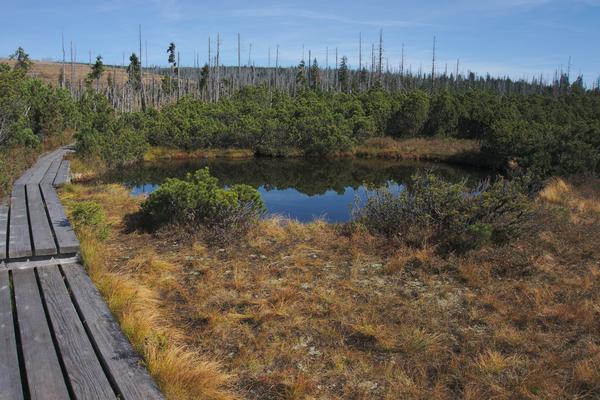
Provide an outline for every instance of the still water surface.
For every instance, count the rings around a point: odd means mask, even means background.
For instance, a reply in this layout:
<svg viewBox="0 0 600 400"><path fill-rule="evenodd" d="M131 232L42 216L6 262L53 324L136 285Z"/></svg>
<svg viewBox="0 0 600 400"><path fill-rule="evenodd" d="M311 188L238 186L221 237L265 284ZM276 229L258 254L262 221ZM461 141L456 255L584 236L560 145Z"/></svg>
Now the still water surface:
<svg viewBox="0 0 600 400"><path fill-rule="evenodd" d="M261 195L269 215L280 215L306 222L321 218L329 222L345 222L350 218L352 206L356 196L364 196L369 188L387 186L399 191L415 172L431 169L437 174L451 181L456 181L466 178L474 183L486 177L489 172L476 169L459 167L443 164L380 160L357 160L347 159L337 160L281 159L258 158L245 160L224 160L220 159L185 161L170 161L146 163L124 169L105 176L105 181L122 183L129 187L134 195L147 195L156 189L167 177L183 178L187 173L208 166L212 175L216 176L223 186L244 183L257 188Z"/></svg>

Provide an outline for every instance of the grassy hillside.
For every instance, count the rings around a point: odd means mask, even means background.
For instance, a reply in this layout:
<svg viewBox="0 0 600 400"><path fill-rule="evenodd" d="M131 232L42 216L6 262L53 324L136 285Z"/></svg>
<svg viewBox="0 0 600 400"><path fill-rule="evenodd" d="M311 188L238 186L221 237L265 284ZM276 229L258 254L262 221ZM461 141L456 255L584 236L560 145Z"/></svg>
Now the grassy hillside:
<svg viewBox="0 0 600 400"><path fill-rule="evenodd" d="M61 72L63 65L59 62L34 60L31 68L28 73L29 76L37 78L46 83L54 85L58 85ZM109 74L116 84L121 85L127 82L128 77L126 68L115 66L106 65L106 71L99 82L102 87L106 87L108 83ZM74 82L84 82L91 69L87 63L74 64ZM64 65L66 81L70 81L72 74L72 66L68 63ZM150 82L154 76L154 80L160 80L160 76L157 74L145 72L145 81ZM12 67L16 61L0 58L0 63L7 63Z"/></svg>

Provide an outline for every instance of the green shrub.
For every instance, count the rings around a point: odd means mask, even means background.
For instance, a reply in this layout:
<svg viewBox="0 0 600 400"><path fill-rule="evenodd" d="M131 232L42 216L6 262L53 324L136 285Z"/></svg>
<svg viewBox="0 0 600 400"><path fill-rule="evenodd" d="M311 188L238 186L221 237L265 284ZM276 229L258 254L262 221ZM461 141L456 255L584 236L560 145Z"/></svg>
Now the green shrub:
<svg viewBox="0 0 600 400"><path fill-rule="evenodd" d="M501 178L492 183L488 180L481 183L476 188L469 188L466 182L449 183L430 173L414 176L410 185L396 193L388 188L379 189L368 193L365 199L358 199L353 212L354 222L361 223L374 233L383 235L390 238L399 238L411 244L423 244L428 241L438 244L442 250L462 252L491 243L503 243L519 235L530 212L528 193L529 181L524 178L511 181Z"/></svg>
<svg viewBox="0 0 600 400"><path fill-rule="evenodd" d="M10 138L9 145L12 146L22 146L30 148L35 148L39 146L41 142L39 136L36 135L31 128L27 127L21 127L14 130L14 135Z"/></svg>
<svg viewBox="0 0 600 400"><path fill-rule="evenodd" d="M105 96L88 90L81 99L79 105L83 117L83 121L76 135L76 144L77 150L82 156L100 158L108 168L113 168L133 163L142 159L148 147L148 141L146 137L145 118L140 113L117 114Z"/></svg>
<svg viewBox="0 0 600 400"><path fill-rule="evenodd" d="M202 228L213 239L220 241L227 240L235 236L243 235L257 221L264 211L264 205L257 190L247 185L235 185L230 188L222 188L219 184L218 179L210 175L208 167L187 175L184 180L176 179L168 179L142 203L141 208L143 220L153 228L158 228L165 225L174 224L180 225L194 232Z"/></svg>
<svg viewBox="0 0 600 400"><path fill-rule="evenodd" d="M118 128L109 131L104 134L99 136L101 145L99 153L102 159L108 167L112 168L129 164L142 160L144 155L148 148L148 144L144 135L141 131L125 127L126 128Z"/></svg>
<svg viewBox="0 0 600 400"><path fill-rule="evenodd" d="M110 233L110 226L102 209L98 204L92 201L86 201L75 204L71 214L71 219L75 228L78 229L88 229L89 231L94 233L99 240L106 240Z"/></svg>

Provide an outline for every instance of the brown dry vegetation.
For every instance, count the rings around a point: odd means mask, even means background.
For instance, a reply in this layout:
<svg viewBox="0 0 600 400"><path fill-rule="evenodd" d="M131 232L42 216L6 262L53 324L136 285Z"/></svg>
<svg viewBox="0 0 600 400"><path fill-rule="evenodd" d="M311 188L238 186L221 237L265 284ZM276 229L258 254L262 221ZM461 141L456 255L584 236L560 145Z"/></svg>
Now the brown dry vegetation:
<svg viewBox="0 0 600 400"><path fill-rule="evenodd" d="M600 397L600 180L569 183L556 178L540 193L536 228L507 248L490 247L461 256L439 257L433 248L414 249L387 242L356 229L350 232L321 222L303 224L275 219L265 220L237 245L224 249L208 247L199 239L182 238L167 231L155 235L125 230L124 216L137 210L139 199L132 199L123 186L66 186L61 195L67 206L82 200L96 200L105 210L113 227L111 237L101 244L87 232L79 232L86 266L136 348L145 356L150 370L170 399L391 399L406 398L473 399L591 399Z"/></svg>
<svg viewBox="0 0 600 400"><path fill-rule="evenodd" d="M144 161L150 162L160 160L180 160L193 159L216 158L238 159L253 158L255 154L253 150L249 149L204 149L190 150L188 151L180 149L162 147L158 146L153 146L148 150L144 156Z"/></svg>
<svg viewBox="0 0 600 400"><path fill-rule="evenodd" d="M43 82L54 86L58 86L63 64L59 62L33 60L33 64L26 75L39 79ZM100 80L100 87L107 87L109 74L116 84L121 85L125 84L128 79L127 69L119 66L110 66L106 65L105 71ZM79 63L74 65L74 81L83 85L91 69L89 64ZM150 82L153 76L156 81L160 81L160 75L144 71L144 82ZM71 63L65 63L65 77L67 81L71 81ZM0 59L0 63L7 63L12 67L16 61L5 59ZM92 61L95 62L95 57Z"/></svg>
<svg viewBox="0 0 600 400"><path fill-rule="evenodd" d="M390 137L369 138L362 144L353 149L352 154L357 157L364 158L382 158L395 159L450 162L478 166L485 166L485 160L482 159L480 152L480 146L477 141L468 139L424 138L410 138L398 140Z"/></svg>
<svg viewBox="0 0 600 400"><path fill-rule="evenodd" d="M328 156L333 158L340 157L375 158L430 161L440 161L479 165L480 154L480 146L477 141L464 139L421 138L396 139L389 137L378 137L369 139L349 151L343 152L334 152ZM177 160L201 158L217 158L222 157L236 159L254 157L254 151L250 149L200 149L188 151L180 149L154 146L150 148L144 157L145 161L168 160ZM289 152L288 157L302 157L303 153L299 149Z"/></svg>

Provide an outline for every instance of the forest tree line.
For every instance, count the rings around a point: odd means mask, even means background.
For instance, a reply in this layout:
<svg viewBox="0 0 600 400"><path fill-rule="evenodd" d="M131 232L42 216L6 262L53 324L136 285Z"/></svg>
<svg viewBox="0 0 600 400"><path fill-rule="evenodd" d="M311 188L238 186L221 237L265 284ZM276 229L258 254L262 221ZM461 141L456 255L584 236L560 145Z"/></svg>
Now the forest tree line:
<svg viewBox="0 0 600 400"><path fill-rule="evenodd" d="M327 91L313 84L302 74L296 75L297 85L295 92L263 84L243 86L217 101L191 95L183 95L176 101L158 108L149 101L144 110L122 112L107 95L94 84L104 71L100 56L88 77L85 91L78 97L71 96L68 89L54 88L26 75L31 62L24 50L18 49L14 56L17 61L13 68L0 65L0 145L5 146L37 146L48 137L68 129L76 131L78 146L82 153L97 156L111 166L129 163L141 158L148 146L157 145L188 150L210 148L250 148L260 155L283 156L299 151L307 155L326 155L348 150L370 138L386 136L396 138L421 137L465 138L478 140L489 166L500 170L512 165L524 170L533 170L541 175L600 172L600 91L585 89L579 80L570 84L564 80L558 93L549 85L542 90L505 93L494 87L467 87L452 85L432 91L419 88L389 90L378 84L367 90ZM141 76L140 64L130 68L131 74Z"/></svg>
<svg viewBox="0 0 600 400"><path fill-rule="evenodd" d="M460 60L456 59L456 65L436 66L435 46L431 68L429 72L421 66L417 69L404 63L404 50L401 63L393 68L384 58L383 39L380 35L379 47L372 44L370 58L365 50L359 50L359 64L352 67L347 56L327 51L325 62L319 60L308 51L308 59L304 53L297 65L283 66L279 59L279 48L271 54L270 49L268 66L255 66L249 53L247 62L242 64L238 37L238 66L223 65L220 35L214 41L209 38L207 63L201 64L199 55L194 54L193 66L181 66L180 54L175 43L170 43L166 49L165 60L169 66L148 66L148 59L142 60L141 30L140 33L140 49L126 56L124 52L122 65L105 65L100 54L93 63L90 52L89 65L92 71L93 78L82 79L75 74L76 59L72 46L70 63L65 59L64 42L62 66L57 84L62 88L66 88L77 98L84 95L91 82L95 80L95 90L103 93L115 108L121 111L135 111L149 107L159 108L187 96L214 102L232 95L245 86L264 85L268 90L282 91L294 96L307 86L314 90L339 93L359 93L376 89L391 91L419 89L431 93L450 90L454 91L479 89L492 90L502 95L519 94L552 94L557 96L569 91L572 86L583 87L583 77L578 75L572 83L570 71L556 70L553 78L549 82L543 76L514 80L509 77L494 77L488 74L482 76L470 71L464 72L459 68ZM128 79L124 81L117 78L121 71L126 71ZM99 84L101 75L106 77L103 84ZM600 82L594 82L594 88L599 88Z"/></svg>

